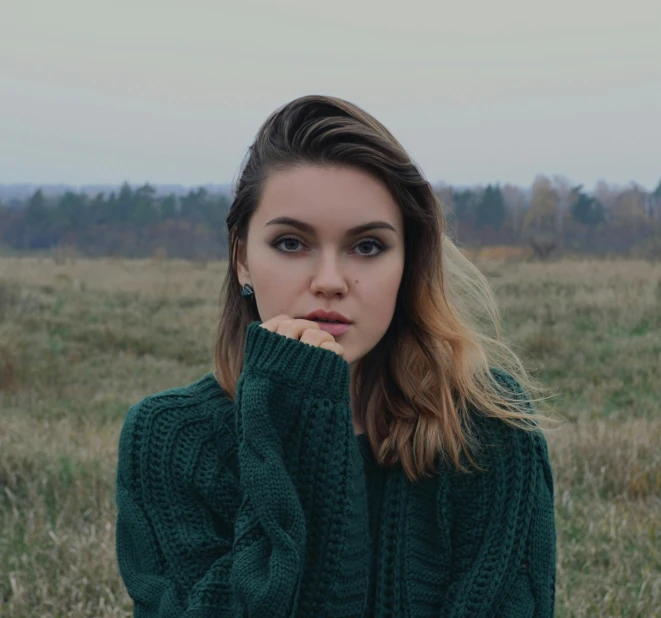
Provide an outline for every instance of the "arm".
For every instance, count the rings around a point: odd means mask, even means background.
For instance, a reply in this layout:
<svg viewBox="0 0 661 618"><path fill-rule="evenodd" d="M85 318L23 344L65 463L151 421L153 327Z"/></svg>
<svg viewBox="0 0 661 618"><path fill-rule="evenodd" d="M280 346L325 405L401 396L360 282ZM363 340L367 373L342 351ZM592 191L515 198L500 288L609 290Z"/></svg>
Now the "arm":
<svg viewBox="0 0 661 618"><path fill-rule="evenodd" d="M227 618L241 615L233 600L229 584L229 577L232 561L232 538L227 526L216 526L217 516L227 514L216 512L206 504L196 485L194 476L209 476L201 470L213 470L212 449L186 453L185 446L209 443L219 427L209 429L213 420L211 415L199 415L184 422L179 411L156 399L147 398L130 409L124 421L120 437L116 489L117 514L116 529L116 547L119 570L132 601L135 618L161 618L217 616ZM227 487L231 481L231 473L222 475L222 486ZM187 455L192 460L189 470L182 463ZM214 453L219 460L225 453Z"/></svg>
<svg viewBox="0 0 661 618"><path fill-rule="evenodd" d="M451 581L445 595L442 615L449 617L552 618L554 611L555 581L555 555L556 545L552 475L545 438L541 432L530 433L508 427L501 421L481 419L482 440L490 445L480 463L488 470L467 475L454 472L451 484L451 490L455 504L448 506L439 501L439 518L452 511L452 572ZM508 385L520 392L518 385L510 377Z"/></svg>
<svg viewBox="0 0 661 618"><path fill-rule="evenodd" d="M353 434L348 389L348 364L332 351L313 347L268 331L254 323L248 328L245 359L234 407L239 470L237 479L225 470L211 473L222 476L218 489L227 489L235 480L236 511L219 519L193 485L179 474L161 474L145 456L137 478L126 462L135 461L134 453L153 432L135 427L144 410L130 411L121 434L117 492L118 510L117 538L119 567L135 607L135 617L196 616L247 618L260 616L291 617L319 615L333 608L336 614L360 615L363 606L369 566L367 555L367 513L362 462ZM218 468L221 454L207 448L206 459L195 465L196 469ZM154 500L164 502L164 508L153 509ZM158 435L176 433L170 427Z"/></svg>
<svg viewBox="0 0 661 618"><path fill-rule="evenodd" d="M297 575L297 616L312 616L338 612L357 616L362 610L369 571L368 548L368 521L363 464L353 431L349 390L349 365L334 352L311 346L264 329L254 322L248 329L244 369L238 384L235 408L242 490L245 498L241 513L261 528L272 541L271 551L278 551ZM258 562L254 539L237 535L235 542L243 550L235 556L234 573L256 571ZM247 581L239 576L234 579L239 595L247 592L241 583ZM268 605L266 615L272 615L273 609Z"/></svg>

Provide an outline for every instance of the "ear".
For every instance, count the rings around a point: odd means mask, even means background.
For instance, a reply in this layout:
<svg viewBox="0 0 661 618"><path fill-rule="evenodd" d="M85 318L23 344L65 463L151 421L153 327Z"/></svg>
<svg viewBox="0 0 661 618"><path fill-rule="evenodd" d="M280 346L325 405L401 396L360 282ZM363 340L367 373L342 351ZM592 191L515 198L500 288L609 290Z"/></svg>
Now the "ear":
<svg viewBox="0 0 661 618"><path fill-rule="evenodd" d="M237 278L242 286L245 284L250 282L250 277L247 259L246 243L242 240L237 241L236 254L236 264Z"/></svg>

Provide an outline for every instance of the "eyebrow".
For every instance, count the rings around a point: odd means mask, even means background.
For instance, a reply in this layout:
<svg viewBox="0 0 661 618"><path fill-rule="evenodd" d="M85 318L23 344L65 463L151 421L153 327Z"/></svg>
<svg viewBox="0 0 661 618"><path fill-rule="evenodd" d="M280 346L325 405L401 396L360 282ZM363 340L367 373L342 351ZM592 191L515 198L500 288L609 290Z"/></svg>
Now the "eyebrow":
<svg viewBox="0 0 661 618"><path fill-rule="evenodd" d="M311 225L295 218L287 217L278 217L266 223L264 227L271 225L289 225L311 235L316 235L316 229ZM370 230L377 229L383 229L390 230L397 233L397 230L390 224L384 221L373 221L348 229L347 236L355 236Z"/></svg>

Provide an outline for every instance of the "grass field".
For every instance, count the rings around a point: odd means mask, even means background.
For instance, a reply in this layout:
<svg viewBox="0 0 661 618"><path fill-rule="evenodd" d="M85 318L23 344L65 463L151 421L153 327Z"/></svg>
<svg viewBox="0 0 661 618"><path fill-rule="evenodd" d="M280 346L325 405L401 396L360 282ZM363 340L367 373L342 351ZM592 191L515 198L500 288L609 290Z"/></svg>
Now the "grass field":
<svg viewBox="0 0 661 618"><path fill-rule="evenodd" d="M128 406L150 393L191 382L210 370L219 289L225 267L222 263L194 264L181 261L78 260L57 265L47 258L0 258L0 616L105 617L130 615L130 604L117 570L114 551L114 478L119 430ZM548 438L555 475L558 540L557 617L610 616L650 618L661 614L661 264L629 261L564 261L545 264L510 261L489 261L478 264L495 285L505 320L505 331L536 374L557 393L553 407L568 421Z"/></svg>

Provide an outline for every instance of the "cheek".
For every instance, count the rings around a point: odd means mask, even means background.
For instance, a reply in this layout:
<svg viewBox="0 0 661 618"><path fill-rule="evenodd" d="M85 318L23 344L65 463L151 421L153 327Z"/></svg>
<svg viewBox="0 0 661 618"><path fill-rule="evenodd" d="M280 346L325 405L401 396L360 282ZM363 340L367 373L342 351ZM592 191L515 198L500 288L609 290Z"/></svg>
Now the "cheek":
<svg viewBox="0 0 661 618"><path fill-rule="evenodd" d="M398 273L393 273L392 275L381 277L368 283L367 281L357 284L360 291L360 295L362 303L365 308L364 315L369 317L374 329L379 330L385 330L390 323L394 312L398 292L402 276Z"/></svg>
<svg viewBox="0 0 661 618"><path fill-rule="evenodd" d="M259 292L258 297L258 305L260 316L264 321L281 314L291 314L294 310L293 304L301 295L301 282L306 280L290 265L284 265L270 254L265 252L255 258L254 263L260 266L251 268L251 276Z"/></svg>

